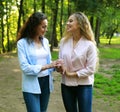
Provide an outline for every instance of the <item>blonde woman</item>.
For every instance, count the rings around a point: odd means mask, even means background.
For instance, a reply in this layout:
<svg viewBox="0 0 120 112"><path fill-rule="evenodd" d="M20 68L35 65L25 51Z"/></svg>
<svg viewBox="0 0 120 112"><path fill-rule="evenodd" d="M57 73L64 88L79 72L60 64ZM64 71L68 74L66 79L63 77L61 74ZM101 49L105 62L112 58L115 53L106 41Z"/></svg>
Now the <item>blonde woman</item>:
<svg viewBox="0 0 120 112"><path fill-rule="evenodd" d="M60 45L59 58L63 60L64 64L61 63L61 67L60 68L60 62L59 65L56 70L62 74L62 78L61 89L63 101L66 111L67 112L92 112L92 95L94 79L94 74L96 70L96 67L98 58L96 44L94 38L93 32L90 25L89 21L85 14L84 14L81 12L76 12L78 13L73 13L69 18L67 22L65 31L64 36L65 37L61 40Z"/></svg>

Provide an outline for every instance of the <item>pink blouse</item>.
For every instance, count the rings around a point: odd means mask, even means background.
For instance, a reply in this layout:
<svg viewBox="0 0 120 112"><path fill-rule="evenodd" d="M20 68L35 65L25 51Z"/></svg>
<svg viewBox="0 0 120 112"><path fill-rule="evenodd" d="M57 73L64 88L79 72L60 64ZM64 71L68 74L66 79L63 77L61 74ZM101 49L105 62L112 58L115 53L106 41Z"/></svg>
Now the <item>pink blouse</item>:
<svg viewBox="0 0 120 112"><path fill-rule="evenodd" d="M62 75L62 83L69 86L86 85L93 85L94 81L94 74L96 66L97 58L97 51L96 47L93 42L90 41L83 37L82 37L75 46L74 48L73 45L73 38L71 38L66 42L63 44L63 39L61 40L60 45L59 58L64 60L64 63L68 71L72 72L76 72L78 76L74 77L69 77L65 75Z"/></svg>

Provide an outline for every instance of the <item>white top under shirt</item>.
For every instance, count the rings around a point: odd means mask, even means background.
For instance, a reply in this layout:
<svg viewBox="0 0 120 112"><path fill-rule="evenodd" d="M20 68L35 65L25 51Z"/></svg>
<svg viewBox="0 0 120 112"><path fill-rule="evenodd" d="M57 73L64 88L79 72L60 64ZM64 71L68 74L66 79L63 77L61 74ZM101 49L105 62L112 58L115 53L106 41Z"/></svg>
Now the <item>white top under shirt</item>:
<svg viewBox="0 0 120 112"><path fill-rule="evenodd" d="M36 48L36 54L37 60L37 64L43 65L43 66L47 64L47 59L48 53L44 48L43 46L39 48ZM48 75L48 70L47 69L43 71L41 71L38 75L38 77L43 77Z"/></svg>

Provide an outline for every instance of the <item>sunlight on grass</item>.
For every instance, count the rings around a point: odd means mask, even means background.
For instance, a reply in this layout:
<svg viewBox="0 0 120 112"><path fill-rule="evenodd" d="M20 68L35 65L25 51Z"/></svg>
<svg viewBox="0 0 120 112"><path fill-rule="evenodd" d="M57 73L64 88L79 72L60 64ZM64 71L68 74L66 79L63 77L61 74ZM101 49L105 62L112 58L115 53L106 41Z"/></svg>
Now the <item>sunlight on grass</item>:
<svg viewBox="0 0 120 112"><path fill-rule="evenodd" d="M120 44L120 37L113 37L111 40L111 44ZM109 39L103 37L101 38L100 39L100 43L103 44L108 44L109 43Z"/></svg>

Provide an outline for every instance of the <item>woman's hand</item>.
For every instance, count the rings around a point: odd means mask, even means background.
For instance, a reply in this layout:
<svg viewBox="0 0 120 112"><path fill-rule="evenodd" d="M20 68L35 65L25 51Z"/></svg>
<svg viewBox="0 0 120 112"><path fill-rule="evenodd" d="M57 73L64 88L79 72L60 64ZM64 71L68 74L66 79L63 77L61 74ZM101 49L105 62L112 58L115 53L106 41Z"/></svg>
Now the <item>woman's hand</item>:
<svg viewBox="0 0 120 112"><path fill-rule="evenodd" d="M62 75L64 70L63 68L64 62L62 59L58 59L57 61L56 59L56 68L55 68L57 72L61 73Z"/></svg>
<svg viewBox="0 0 120 112"><path fill-rule="evenodd" d="M70 72L66 70L64 74L67 76L72 77L77 76L77 73L75 72Z"/></svg>
<svg viewBox="0 0 120 112"><path fill-rule="evenodd" d="M47 69L54 68L57 66L57 62L55 61L52 62L52 63L45 65L42 67L42 71Z"/></svg>

